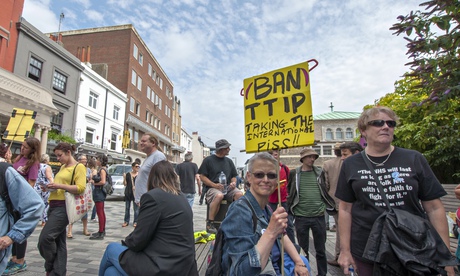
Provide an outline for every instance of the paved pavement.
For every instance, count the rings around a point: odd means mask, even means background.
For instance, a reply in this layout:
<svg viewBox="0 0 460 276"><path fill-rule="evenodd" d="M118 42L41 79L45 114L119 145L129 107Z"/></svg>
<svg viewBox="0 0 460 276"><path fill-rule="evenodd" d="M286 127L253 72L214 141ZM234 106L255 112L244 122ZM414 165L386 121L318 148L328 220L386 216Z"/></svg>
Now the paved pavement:
<svg viewBox="0 0 460 276"><path fill-rule="evenodd" d="M119 242L127 236L133 229L132 224L127 227L121 227L124 217L125 206L123 201L119 199L110 199L104 203L107 220L105 240L89 240L89 237L83 235L81 222L75 223L73 229L73 239L67 239L68 254L67 269L67 275L80 276L97 275L101 258L107 245L112 242ZM26 276L45 275L44 262L38 251L37 246L38 237L42 228L39 223L34 232L28 240L28 244L27 253L25 258L28 266L27 271L15 275ZM205 219L206 205L198 205L198 195L193 208L194 214L194 231L201 231L205 229ZM98 222L89 222L89 231L96 232L98 229ZM131 219L134 217L131 209Z"/></svg>
<svg viewBox="0 0 460 276"><path fill-rule="evenodd" d="M67 275L78 276L97 275L101 258L107 245L112 242L119 242L133 230L132 224L125 228L121 227L124 217L124 202L120 199L109 199L105 204L105 208L107 220L106 235L104 240L89 240L89 237L83 235L81 222L75 223L73 229L73 239L67 239L68 254L67 269ZM34 232L28 240L28 245L26 257L26 261L28 265L27 271L17 274L19 276L26 276L45 275L45 271L43 266L44 262L37 249L37 241L42 227L39 224ZM198 205L198 194L195 199L195 203L193 207L194 217L194 231L205 231L206 205ZM331 258L333 253L333 246L335 243L335 233L328 231L327 236L328 240L326 246L328 258ZM312 268L312 275L316 275L316 263L314 256L313 242L311 240L310 261ZM336 267L328 266L328 275L342 275L340 269ZM98 222L89 222L89 231L96 232L98 229Z"/></svg>

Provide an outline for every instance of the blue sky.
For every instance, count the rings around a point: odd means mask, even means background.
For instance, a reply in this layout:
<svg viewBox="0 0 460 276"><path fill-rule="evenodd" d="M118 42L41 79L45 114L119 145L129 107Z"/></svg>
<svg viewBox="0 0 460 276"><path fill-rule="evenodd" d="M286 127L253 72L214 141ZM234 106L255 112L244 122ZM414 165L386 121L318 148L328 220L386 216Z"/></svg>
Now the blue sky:
<svg viewBox="0 0 460 276"><path fill-rule="evenodd" d="M248 1L234 0L92 0L25 0L23 17L43 32L57 32L59 24L59 15L63 12L65 16L60 30L69 30L127 24L133 24L174 85L174 94L180 98L182 106L182 125L189 134L196 130L206 144L213 145L216 140L226 138L232 145L231 157L236 157L239 166L250 156L239 152L245 149L243 99L239 93L246 78L315 58L320 63L310 74L313 111L315 115L330 112L329 104L333 102L335 111L362 111L363 106L394 90L394 83L409 69L403 65L407 62L405 40L401 37L393 36L389 28L397 22L396 17L418 9L422 1L398 0L379 1L371 0L273 0L269 1L253 0Z"/></svg>

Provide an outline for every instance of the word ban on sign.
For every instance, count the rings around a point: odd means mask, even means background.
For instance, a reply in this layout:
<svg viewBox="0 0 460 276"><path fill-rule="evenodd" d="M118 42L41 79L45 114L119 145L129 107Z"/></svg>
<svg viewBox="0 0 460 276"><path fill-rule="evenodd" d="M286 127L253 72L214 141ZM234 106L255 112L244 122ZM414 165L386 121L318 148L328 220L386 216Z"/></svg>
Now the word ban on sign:
<svg viewBox="0 0 460 276"><path fill-rule="evenodd" d="M314 129L310 90L309 69L307 61L299 64L269 72L264 74L245 79L244 84L245 129L246 151L248 153L305 146L309 146L314 144Z"/></svg>

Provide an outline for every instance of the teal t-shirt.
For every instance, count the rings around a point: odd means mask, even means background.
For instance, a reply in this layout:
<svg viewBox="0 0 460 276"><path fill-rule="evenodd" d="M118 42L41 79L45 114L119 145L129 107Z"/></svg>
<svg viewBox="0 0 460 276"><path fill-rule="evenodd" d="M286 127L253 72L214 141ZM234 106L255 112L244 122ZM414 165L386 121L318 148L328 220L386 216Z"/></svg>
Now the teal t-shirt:
<svg viewBox="0 0 460 276"><path fill-rule="evenodd" d="M310 217L314 217L323 215L325 210L325 205L321 197L321 194L316 175L313 171L300 171L299 194L299 202L294 208L294 212L295 216Z"/></svg>

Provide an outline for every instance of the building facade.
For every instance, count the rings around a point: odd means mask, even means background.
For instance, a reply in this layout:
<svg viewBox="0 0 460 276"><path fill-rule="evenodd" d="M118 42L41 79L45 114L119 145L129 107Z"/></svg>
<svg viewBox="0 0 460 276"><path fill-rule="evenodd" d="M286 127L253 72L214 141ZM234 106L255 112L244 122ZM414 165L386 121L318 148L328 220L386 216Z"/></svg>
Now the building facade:
<svg viewBox="0 0 460 276"><path fill-rule="evenodd" d="M85 70L83 72L79 92L77 114L75 135L75 139L80 145L78 149L78 153L86 154L93 157L100 153L108 155L109 163L131 162L122 153L122 140L124 125L124 117L127 99L125 94L91 69L91 65L88 63L83 65Z"/></svg>
<svg viewBox="0 0 460 276"><path fill-rule="evenodd" d="M161 149L170 161L174 162L172 135L172 111L174 104L173 85L162 68L132 25L126 25L78 30L61 32L63 45L70 52L83 62L91 62L94 70L103 74L106 70L107 80L120 90L127 94L127 99L124 129L129 131L130 144L123 152L133 160L146 156L138 150L138 143L143 133L152 133L158 137Z"/></svg>
<svg viewBox="0 0 460 276"><path fill-rule="evenodd" d="M324 114L314 115L315 145L311 146L319 155L319 157L315 163L315 165L320 166L326 161L335 157L333 149L335 144L350 141L358 140L359 134L357 123L358 119L361 114L360 112L353 112L333 111ZM303 147L295 148L281 150L280 160L290 168L294 168L300 165L299 159L300 153Z"/></svg>

